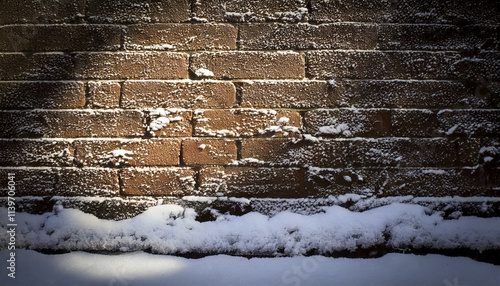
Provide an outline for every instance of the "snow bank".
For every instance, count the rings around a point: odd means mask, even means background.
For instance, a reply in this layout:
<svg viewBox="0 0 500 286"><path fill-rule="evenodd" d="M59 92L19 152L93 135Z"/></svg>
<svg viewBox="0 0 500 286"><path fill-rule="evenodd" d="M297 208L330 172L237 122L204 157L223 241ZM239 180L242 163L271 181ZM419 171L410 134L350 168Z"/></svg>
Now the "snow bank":
<svg viewBox="0 0 500 286"><path fill-rule="evenodd" d="M65 209L58 205L53 212L40 215L18 213L17 243L19 247L35 249L94 250L129 251L150 249L154 252L167 254L196 252L201 253L228 253L242 255L301 255L313 250L323 255L333 251L352 250L377 246L385 246L395 248L417 248L448 249L465 248L477 250L500 249L500 218L483 218L463 216L454 220L444 220L438 213L426 214L426 208L417 205L401 204L392 204L359 213L350 211L339 206L325 207L325 212L312 215L303 215L284 211L270 217L257 213L249 213L243 216L221 215L214 221L200 222L195 220L197 215L194 210L176 205L164 205L153 207L133 218L120 221L103 220L74 209ZM6 246L6 216L2 216L1 223L3 230L0 235L2 246Z"/></svg>

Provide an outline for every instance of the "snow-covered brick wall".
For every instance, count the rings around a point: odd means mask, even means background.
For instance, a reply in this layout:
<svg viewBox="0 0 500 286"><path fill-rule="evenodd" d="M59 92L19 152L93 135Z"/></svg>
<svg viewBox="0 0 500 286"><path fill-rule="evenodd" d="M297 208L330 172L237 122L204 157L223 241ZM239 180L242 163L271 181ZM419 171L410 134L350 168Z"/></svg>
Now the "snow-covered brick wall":
<svg viewBox="0 0 500 286"><path fill-rule="evenodd" d="M0 200L6 202L8 173L15 173L18 210L40 213L52 210L54 205L76 208L103 218L121 219L134 216L155 205L174 204L196 209L200 220L210 220L222 215L239 215L253 211L271 215L287 209L304 214L321 212L335 204L359 211L395 202L418 204L456 218L463 214L500 216L500 8L496 0L465 1L399 0L395 1L323 0L123 0L113 1L91 0L25 1L3 2L0 13Z"/></svg>

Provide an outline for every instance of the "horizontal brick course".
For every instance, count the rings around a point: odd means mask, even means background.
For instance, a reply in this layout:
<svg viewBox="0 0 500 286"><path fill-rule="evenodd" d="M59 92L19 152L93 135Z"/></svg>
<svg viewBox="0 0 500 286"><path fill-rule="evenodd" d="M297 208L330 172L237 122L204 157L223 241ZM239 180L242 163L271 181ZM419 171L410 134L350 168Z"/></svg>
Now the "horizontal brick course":
<svg viewBox="0 0 500 286"><path fill-rule="evenodd" d="M266 24L244 24L240 26L240 47L245 50L260 49L357 49L366 50L375 48L377 41L377 31L375 25L353 24L327 24L321 25L299 24Z"/></svg>
<svg viewBox="0 0 500 286"><path fill-rule="evenodd" d="M277 136L283 136L294 135L298 130L301 125L301 118L299 113L294 111L255 110L253 109L234 109L230 110L199 110L195 112L194 123L194 132L195 136L212 136L227 137L250 136L258 135Z"/></svg>
<svg viewBox="0 0 500 286"><path fill-rule="evenodd" d="M294 168L264 168L242 167L212 167L210 168L204 168L200 170L200 192L207 196L256 197L304 197L304 175L302 170Z"/></svg>
<svg viewBox="0 0 500 286"><path fill-rule="evenodd" d="M2 3L2 8L0 11L0 25L8 24L23 23L71 23L79 19L84 12L85 0L79 0L42 1L34 0L23 0L21 1L6 1Z"/></svg>
<svg viewBox="0 0 500 286"><path fill-rule="evenodd" d="M169 109L158 109L156 110L151 110L148 112L148 116L147 120L149 124L146 129L147 133L152 136L161 137L167 137L192 136L192 126L191 122L192 116L192 111L187 110Z"/></svg>
<svg viewBox="0 0 500 286"><path fill-rule="evenodd" d="M20 53L9 53L5 54L0 54L0 80L50 80L71 79L73 74L74 64L71 55L60 53L37 53L29 55Z"/></svg>
<svg viewBox="0 0 500 286"><path fill-rule="evenodd" d="M88 81L87 84L87 107L92 108L118 108L120 103L120 99L121 87L120 83L115 81Z"/></svg>
<svg viewBox="0 0 500 286"><path fill-rule="evenodd" d="M436 114L437 113L430 110L392 110L391 113L391 135L398 137L435 137L440 135L438 131L438 124Z"/></svg>
<svg viewBox="0 0 500 286"><path fill-rule="evenodd" d="M439 123L439 130L446 135L455 135L478 136L498 136L500 128L500 110L495 109L493 110L443 110L437 114L437 119Z"/></svg>
<svg viewBox="0 0 500 286"><path fill-rule="evenodd" d="M82 108L85 104L85 88L83 83L79 82L35 81L23 81L19 82L0 82L0 109L18 109L37 108L60 109Z"/></svg>
<svg viewBox="0 0 500 286"><path fill-rule="evenodd" d="M228 82L203 81L205 82L191 81L187 82L183 81L126 81L123 85L123 96L121 102L123 108L155 108L159 107L178 108L217 108L230 107L234 105L236 100L235 95L236 91L234 85Z"/></svg>
<svg viewBox="0 0 500 286"><path fill-rule="evenodd" d="M39 140L0 140L0 166L72 166L73 162L74 149L71 143L67 141Z"/></svg>
<svg viewBox="0 0 500 286"><path fill-rule="evenodd" d="M121 111L117 110L109 111L87 111L83 110L75 111L24 111L0 112L0 121L5 122L5 127L0 130L0 137L6 138L13 137L58 137L65 138L88 137L125 137L142 136L144 133L144 125L142 113L137 111Z"/></svg>
<svg viewBox="0 0 500 286"><path fill-rule="evenodd" d="M189 168L179 168L174 167L170 168L131 168L123 169L120 173L120 179L122 183L122 195L157 195L180 196L188 195L193 193L195 184L194 176L195 172Z"/></svg>
<svg viewBox="0 0 500 286"><path fill-rule="evenodd" d="M136 25L128 26L125 36L125 48L133 50L184 50L188 51L199 50L211 50L216 49L223 50L236 48L237 30L234 26L226 24L151 24L147 25Z"/></svg>
<svg viewBox="0 0 500 286"><path fill-rule="evenodd" d="M0 51L96 51L117 50L120 48L121 26L103 25L96 25L78 24L76 25L12 25L0 27L0 39L8 39L0 42Z"/></svg>
<svg viewBox="0 0 500 286"><path fill-rule="evenodd" d="M207 69L213 73L215 78L220 79L300 79L304 77L304 61L298 52L281 52L277 53L255 52L206 52L194 54L191 57L190 71L194 73L200 69ZM244 69L240 68L244 65Z"/></svg>

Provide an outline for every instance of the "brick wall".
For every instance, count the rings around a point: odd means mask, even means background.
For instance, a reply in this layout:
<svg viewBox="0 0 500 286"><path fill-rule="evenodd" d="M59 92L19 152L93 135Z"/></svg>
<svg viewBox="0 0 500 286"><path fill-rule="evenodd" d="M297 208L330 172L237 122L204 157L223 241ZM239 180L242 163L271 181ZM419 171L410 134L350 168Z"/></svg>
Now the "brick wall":
<svg viewBox="0 0 500 286"><path fill-rule="evenodd" d="M103 1L99 0L13 1L7 0L0 10L0 189L5 197L7 173L15 172L20 206L29 211L46 211L57 201L107 217L119 218L130 216L156 203L206 201L191 196L252 198L255 202L267 199L320 198L350 194L371 197L411 196L418 197L473 196L496 197L500 196L500 37L500 4L496 1L436 1L424 0L370 1L286 0L264 1L208 0L133 0Z"/></svg>

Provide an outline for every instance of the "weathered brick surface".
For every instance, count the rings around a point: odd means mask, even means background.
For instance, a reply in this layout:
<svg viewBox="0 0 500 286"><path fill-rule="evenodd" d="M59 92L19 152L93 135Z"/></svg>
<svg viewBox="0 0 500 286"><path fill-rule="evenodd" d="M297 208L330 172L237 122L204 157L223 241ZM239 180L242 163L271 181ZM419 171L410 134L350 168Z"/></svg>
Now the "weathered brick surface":
<svg viewBox="0 0 500 286"><path fill-rule="evenodd" d="M208 136L231 137L262 135L273 136L286 136L298 133L298 129L301 125L301 118L299 113L294 111L257 110L253 109L212 110L196 110L194 118L195 123L194 131L195 136Z"/></svg>
<svg viewBox="0 0 500 286"><path fill-rule="evenodd" d="M297 168L265 168L243 167L213 167L209 168L204 168L200 170L200 192L207 196L256 197L302 197L305 195L304 190L304 175L303 171Z"/></svg>
<svg viewBox="0 0 500 286"><path fill-rule="evenodd" d="M117 23L155 22L181 22L189 20L190 10L190 4L189 0L149 0L145 1L127 0L112 1L92 0L86 1L86 19L92 22Z"/></svg>
<svg viewBox="0 0 500 286"><path fill-rule="evenodd" d="M215 78L222 79L300 79L304 77L304 61L299 53L293 52L268 53L264 52L205 52L192 55L191 58L190 71L194 73L200 69L207 69L213 73Z"/></svg>
<svg viewBox="0 0 500 286"><path fill-rule="evenodd" d="M77 25L12 25L0 27L0 39L7 39L0 42L0 51L97 51L116 50L120 48L121 27L109 25L93 25L79 24Z"/></svg>
<svg viewBox="0 0 500 286"><path fill-rule="evenodd" d="M193 13L196 18L200 20L206 19L208 21L239 22L251 22L272 21L295 22L301 21L307 19L308 11L305 0L292 0L264 1L253 0L249 1L223 0L208 0L195 2L193 8Z"/></svg>
<svg viewBox="0 0 500 286"><path fill-rule="evenodd" d="M492 52L486 52L470 57L464 57L455 52L412 52L392 51L388 52L372 51L315 51L306 53L308 73L311 77L323 79L338 78L369 79L470 79L475 80L480 77L489 78L495 80L499 78L498 72L500 68L500 53Z"/></svg>
<svg viewBox="0 0 500 286"><path fill-rule="evenodd" d="M238 90L241 97L241 107L266 108L305 108L334 107L340 103L341 95L340 87L330 85L325 81L243 81L238 86Z"/></svg>
<svg viewBox="0 0 500 286"><path fill-rule="evenodd" d="M58 140L0 140L0 165L5 166L72 166L74 151L71 142Z"/></svg>
<svg viewBox="0 0 500 286"><path fill-rule="evenodd" d="M92 108L118 108L120 104L120 100L121 86L119 82L113 81L89 81L87 84L87 107Z"/></svg>
<svg viewBox="0 0 500 286"><path fill-rule="evenodd" d="M391 111L391 134L396 137L435 137L439 135L438 128L438 124L436 116L436 112L430 110L424 109L422 110L416 109L412 110L395 110Z"/></svg>
<svg viewBox="0 0 500 286"><path fill-rule="evenodd" d="M222 165L230 163L237 159L237 149L235 141L224 139L207 139L189 138L182 141L182 154L183 162L187 165Z"/></svg>
<svg viewBox="0 0 500 286"><path fill-rule="evenodd" d="M241 154L241 158L248 162L253 162L257 160L258 164L278 166L306 166L329 167L343 167L350 164L349 151L350 142L345 140L324 140L317 142L312 142L304 140L274 139L246 139L242 141Z"/></svg>
<svg viewBox="0 0 500 286"><path fill-rule="evenodd" d="M237 30L234 26L227 24L151 24L147 25L133 25L128 27L125 36L125 46L127 49L152 50L210 50L216 49L223 50L236 48Z"/></svg>
<svg viewBox="0 0 500 286"><path fill-rule="evenodd" d="M194 176L195 172L189 168L179 168L174 167L170 168L149 168L123 169L120 173L120 177L122 184L122 195L157 195L180 196L189 194L193 194L195 183Z"/></svg>
<svg viewBox="0 0 500 286"><path fill-rule="evenodd" d="M123 96L121 102L123 108L156 108L160 107L171 108L217 108L230 107L234 105L236 100L235 96L236 92L234 85L229 82L205 81L204 82L192 81L187 82L183 81L126 81L123 85Z"/></svg>
<svg viewBox="0 0 500 286"><path fill-rule="evenodd" d="M179 109L158 109L149 111L147 120L149 124L146 129L149 135L159 137L167 137L192 136L192 126L191 122L192 116L192 111Z"/></svg>
<svg viewBox="0 0 500 286"><path fill-rule="evenodd" d="M50 1L26 0L21 0L19 1L6 1L2 2L2 8L0 11L0 25L19 23L70 23L79 19L81 14L84 12L85 0L72 0Z"/></svg>
<svg viewBox="0 0 500 286"><path fill-rule="evenodd" d="M377 31L375 25L355 24L327 24L321 25L299 24L266 24L245 24L240 26L240 38L241 48L250 50L257 49L359 49L363 50L374 49L377 43Z"/></svg>
<svg viewBox="0 0 500 286"><path fill-rule="evenodd" d="M116 140L102 140L96 139L94 140L79 140L74 143L76 151L75 161L78 165L87 166L117 167L128 166L156 166L179 165L180 139L155 139L145 140L141 139L127 140L120 139Z"/></svg>
<svg viewBox="0 0 500 286"><path fill-rule="evenodd" d="M114 53L79 53L75 55L75 75L77 78L90 79L135 79L139 78L146 79L178 79L187 78L187 69L188 57L186 54L176 53L152 52L143 53L131 52L118 52Z"/></svg>
<svg viewBox="0 0 500 286"><path fill-rule="evenodd" d="M304 116L305 122L305 132L308 133L323 136L348 137L380 137L389 136L391 129L391 116L389 112L385 110L369 109L316 109L318 110L307 111Z"/></svg>
<svg viewBox="0 0 500 286"><path fill-rule="evenodd" d="M57 171L57 181L55 187L58 195L67 196L118 196L120 189L118 183L118 170L109 169L79 168L62 168Z"/></svg>
<svg viewBox="0 0 500 286"><path fill-rule="evenodd" d="M479 25L471 26L467 26L462 28L452 25L391 25L381 25L378 29L378 39L377 48L384 50L466 50L474 48L481 49L499 49L499 44L497 40L499 36L499 26L483 26Z"/></svg>
<svg viewBox="0 0 500 286"><path fill-rule="evenodd" d="M106 111L81 110L79 111L22 111L0 112L0 121L4 123L4 127L0 129L0 137L4 138L15 137L59 137L64 138L87 137L125 137L142 136L144 133L143 113L136 111L118 111L120 110Z"/></svg>
<svg viewBox="0 0 500 286"><path fill-rule="evenodd" d="M82 108L85 104L85 91L84 84L80 82L35 81L23 81L19 82L0 82L0 109L17 109L40 108L59 109Z"/></svg>
<svg viewBox="0 0 500 286"><path fill-rule="evenodd" d="M496 109L492 110L444 110L439 112L437 116L438 117L439 127L440 131L446 135L459 135L476 136L487 135L498 136L500 128L500 110Z"/></svg>
<svg viewBox="0 0 500 286"><path fill-rule="evenodd" d="M0 197L6 197L8 192L8 173L15 173L16 191L15 189L16 196L44 196L57 194L56 186L57 176L54 172L54 169L48 168L38 169L40 168L0 168Z"/></svg>
<svg viewBox="0 0 500 286"><path fill-rule="evenodd" d="M48 80L71 79L74 66L71 56L67 54L59 53L37 53L33 54L13 53L9 53L5 54L0 54L0 80Z"/></svg>
<svg viewBox="0 0 500 286"><path fill-rule="evenodd" d="M500 8L497 2L489 0L473 1L461 1L449 2L425 0L371 1L361 1L351 0L345 1L311 0L311 13L310 17L313 21L326 22L336 21L357 22L383 22L406 23L445 23L456 24L479 23L498 23L497 15L500 13Z"/></svg>

